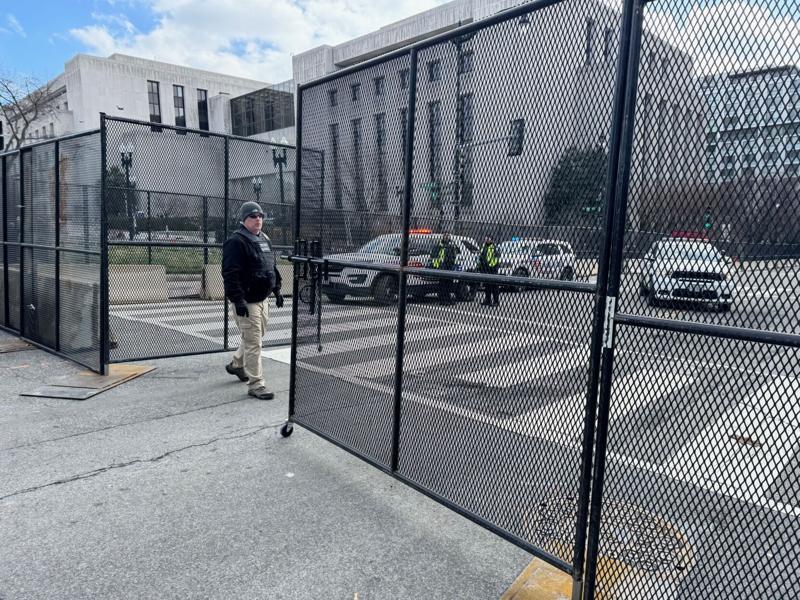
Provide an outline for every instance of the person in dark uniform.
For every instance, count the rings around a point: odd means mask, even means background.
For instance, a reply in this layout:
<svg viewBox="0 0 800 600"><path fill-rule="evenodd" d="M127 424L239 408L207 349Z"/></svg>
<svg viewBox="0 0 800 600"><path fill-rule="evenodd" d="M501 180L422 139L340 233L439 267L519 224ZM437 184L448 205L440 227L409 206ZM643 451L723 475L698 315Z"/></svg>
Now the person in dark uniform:
<svg viewBox="0 0 800 600"><path fill-rule="evenodd" d="M499 251L496 247L491 236L486 234L480 253L479 262L479 271L482 273L493 274L497 274L498 272L501 255ZM490 306L499 306L499 289L497 284L485 284L485 298L481 305Z"/></svg>
<svg viewBox="0 0 800 600"><path fill-rule="evenodd" d="M245 202L240 209L240 227L224 242L222 269L225 294L232 305L235 320L241 335L241 342L233 357L232 362L226 365L227 372L248 383L248 395L263 400L273 399L274 394L266 388L262 366L262 338L266 329L269 313L268 295L275 294L277 308L283 307L283 298L280 292L281 280L271 242L261 230L264 216L260 206L254 202Z"/></svg>
<svg viewBox="0 0 800 600"><path fill-rule="evenodd" d="M450 238L450 234L445 231L440 241L435 247L431 255L433 269L453 270L455 266L456 254L456 249ZM440 278L438 285L438 299L440 304L445 305L451 305L455 303L452 297L452 279L448 278Z"/></svg>

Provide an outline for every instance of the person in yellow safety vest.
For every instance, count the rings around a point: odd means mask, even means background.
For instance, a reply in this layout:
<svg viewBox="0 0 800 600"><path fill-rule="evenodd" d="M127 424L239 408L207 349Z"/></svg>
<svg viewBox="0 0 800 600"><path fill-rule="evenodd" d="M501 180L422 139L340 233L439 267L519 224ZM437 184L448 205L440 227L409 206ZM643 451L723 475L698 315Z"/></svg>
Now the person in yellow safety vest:
<svg viewBox="0 0 800 600"><path fill-rule="evenodd" d="M455 266L456 256L456 249L450 238L450 234L445 231L440 241L434 248L431 254L433 269L453 270ZM438 299L440 304L447 305L451 305L455 303L451 295L452 285L452 279L448 278L440 278L438 286Z"/></svg>
<svg viewBox="0 0 800 600"><path fill-rule="evenodd" d="M493 274L497 274L501 255L499 251L496 247L490 235L486 235L480 252L479 263L479 271L482 273ZM490 306L499 306L499 289L497 284L485 284L485 298L481 305Z"/></svg>

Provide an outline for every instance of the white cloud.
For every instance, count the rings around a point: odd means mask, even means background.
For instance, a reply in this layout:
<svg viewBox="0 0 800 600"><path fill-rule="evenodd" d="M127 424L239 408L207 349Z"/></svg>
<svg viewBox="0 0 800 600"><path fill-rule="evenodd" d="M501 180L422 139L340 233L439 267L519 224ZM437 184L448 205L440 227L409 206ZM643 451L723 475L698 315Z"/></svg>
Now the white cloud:
<svg viewBox="0 0 800 600"><path fill-rule="evenodd" d="M366 0L236 0L150 0L149 4L157 23L150 31L138 31L124 15L95 14L93 24L69 31L71 35L83 43L89 52L106 55L117 52L276 83L291 77L291 54L299 53L321 44L336 44L377 29L389 23L431 8L445 0Z"/></svg>
<svg viewBox="0 0 800 600"><path fill-rule="evenodd" d="M773 13L765 6L742 0L728 0L723 3L694 5L688 14L682 20L667 11L658 11L655 7L646 13L645 26L649 31L688 53L694 60L695 71L699 74L742 71L769 67L800 64L800 16L796 11L783 15Z"/></svg>
<svg viewBox="0 0 800 600"><path fill-rule="evenodd" d="M27 35L22 26L14 15L10 13L6 15L6 24L9 29L25 39Z"/></svg>

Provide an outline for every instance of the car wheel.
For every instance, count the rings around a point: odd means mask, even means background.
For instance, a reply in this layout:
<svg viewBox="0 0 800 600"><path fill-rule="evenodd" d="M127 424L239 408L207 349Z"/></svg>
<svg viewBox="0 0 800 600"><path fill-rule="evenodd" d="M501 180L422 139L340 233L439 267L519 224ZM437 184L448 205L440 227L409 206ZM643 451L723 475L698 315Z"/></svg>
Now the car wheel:
<svg viewBox="0 0 800 600"><path fill-rule="evenodd" d="M476 291L474 287L467 282L463 281L459 281L457 285L456 292L456 296L457 300L462 301L473 301L476 296Z"/></svg>
<svg viewBox="0 0 800 600"><path fill-rule="evenodd" d="M722 303L724 304L720 304L718 308L719 312L723 313L727 313L730 312L731 308L731 304L729 303Z"/></svg>
<svg viewBox="0 0 800 600"><path fill-rule="evenodd" d="M574 280L575 276L573 269L568 266L561 271L560 279L564 281L570 281Z"/></svg>
<svg viewBox="0 0 800 600"><path fill-rule="evenodd" d="M381 275L376 281L373 288L373 296L377 303L381 305L391 305L396 303L398 298L398 286L397 279L391 275Z"/></svg>
<svg viewBox="0 0 800 600"><path fill-rule="evenodd" d="M312 291L310 283L301 283L299 289L299 296L301 301L306 304L310 304L312 299Z"/></svg>
<svg viewBox="0 0 800 600"><path fill-rule="evenodd" d="M643 280L641 280L639 286L639 293L640 297L647 297L648 293L648 289Z"/></svg>
<svg viewBox="0 0 800 600"><path fill-rule="evenodd" d="M344 294L326 292L325 294L331 303L336 303L338 304L343 302L345 298Z"/></svg>

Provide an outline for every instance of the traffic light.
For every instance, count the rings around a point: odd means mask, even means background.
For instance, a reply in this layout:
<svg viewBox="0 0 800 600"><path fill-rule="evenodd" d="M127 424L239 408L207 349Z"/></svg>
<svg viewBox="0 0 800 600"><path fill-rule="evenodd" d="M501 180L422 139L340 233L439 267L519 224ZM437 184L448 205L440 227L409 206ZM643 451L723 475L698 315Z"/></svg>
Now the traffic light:
<svg viewBox="0 0 800 600"><path fill-rule="evenodd" d="M713 221L711 212L711 208L707 208L703 216L703 227L706 231L712 227Z"/></svg>

